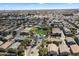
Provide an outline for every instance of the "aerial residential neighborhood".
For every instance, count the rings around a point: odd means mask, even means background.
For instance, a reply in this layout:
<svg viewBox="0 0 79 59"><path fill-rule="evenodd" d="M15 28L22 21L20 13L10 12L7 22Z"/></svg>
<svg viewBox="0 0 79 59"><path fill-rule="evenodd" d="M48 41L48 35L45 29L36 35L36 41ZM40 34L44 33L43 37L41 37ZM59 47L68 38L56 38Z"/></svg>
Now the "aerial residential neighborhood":
<svg viewBox="0 0 79 59"><path fill-rule="evenodd" d="M53 9L49 10L49 9L47 10L0 10L0 56L79 56L79 9Z"/></svg>

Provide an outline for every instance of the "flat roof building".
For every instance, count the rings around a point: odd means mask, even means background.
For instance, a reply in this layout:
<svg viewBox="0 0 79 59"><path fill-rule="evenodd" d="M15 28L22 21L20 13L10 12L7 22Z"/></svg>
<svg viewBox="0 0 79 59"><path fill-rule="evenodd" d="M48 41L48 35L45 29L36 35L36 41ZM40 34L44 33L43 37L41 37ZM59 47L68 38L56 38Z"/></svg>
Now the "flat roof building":
<svg viewBox="0 0 79 59"><path fill-rule="evenodd" d="M72 45L71 44L70 49L73 55L79 55L79 46L77 45Z"/></svg>
<svg viewBox="0 0 79 59"><path fill-rule="evenodd" d="M71 37L66 37L66 39L65 40L68 46L76 44L75 40Z"/></svg>
<svg viewBox="0 0 79 59"><path fill-rule="evenodd" d="M13 38L14 37L10 34L11 35L7 35L6 37L4 37L5 40L9 40Z"/></svg>
<svg viewBox="0 0 79 59"><path fill-rule="evenodd" d="M67 36L72 36L72 34L71 30L66 27L63 27L63 31L66 37Z"/></svg>
<svg viewBox="0 0 79 59"><path fill-rule="evenodd" d="M7 49L12 43L13 45L14 40L13 42L13 38L11 41L8 41L1 45L0 48Z"/></svg>
<svg viewBox="0 0 79 59"><path fill-rule="evenodd" d="M20 34L23 34L21 33L28 35L26 34L30 34L29 33L31 29L31 28L26 27L24 30L22 30Z"/></svg>
<svg viewBox="0 0 79 59"><path fill-rule="evenodd" d="M59 47L59 52L61 56L65 56L70 55L70 51L69 47L65 44L60 44Z"/></svg>
<svg viewBox="0 0 79 59"><path fill-rule="evenodd" d="M0 41L0 45L4 44L3 43L3 41Z"/></svg>
<svg viewBox="0 0 79 59"><path fill-rule="evenodd" d="M60 28L52 28L52 36L61 36L61 32Z"/></svg>
<svg viewBox="0 0 79 59"><path fill-rule="evenodd" d="M10 50L10 48L14 49L18 49L18 47L19 47L21 43L20 42L16 42L12 44L9 48Z"/></svg>
<svg viewBox="0 0 79 59"><path fill-rule="evenodd" d="M54 44L49 44L48 47L48 54L49 56L58 55L58 47Z"/></svg>

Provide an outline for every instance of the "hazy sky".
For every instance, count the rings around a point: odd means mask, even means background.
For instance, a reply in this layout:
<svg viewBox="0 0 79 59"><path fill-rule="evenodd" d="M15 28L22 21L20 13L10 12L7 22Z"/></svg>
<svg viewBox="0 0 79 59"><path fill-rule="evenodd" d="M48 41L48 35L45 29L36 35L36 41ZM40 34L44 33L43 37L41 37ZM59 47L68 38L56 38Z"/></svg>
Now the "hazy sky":
<svg viewBox="0 0 79 59"><path fill-rule="evenodd" d="M0 3L0 10L18 10L31 9L74 9L75 7L75 9L79 8L79 3Z"/></svg>

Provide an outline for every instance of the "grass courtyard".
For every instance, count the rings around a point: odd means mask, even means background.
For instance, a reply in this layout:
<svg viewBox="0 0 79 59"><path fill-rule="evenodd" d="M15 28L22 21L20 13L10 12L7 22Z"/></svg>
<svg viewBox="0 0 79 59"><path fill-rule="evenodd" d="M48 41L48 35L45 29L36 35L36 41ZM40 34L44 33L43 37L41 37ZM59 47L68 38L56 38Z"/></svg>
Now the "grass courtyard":
<svg viewBox="0 0 79 59"><path fill-rule="evenodd" d="M47 35L48 29L46 28L37 27L33 27L32 30L33 33L38 34L41 36L46 35Z"/></svg>

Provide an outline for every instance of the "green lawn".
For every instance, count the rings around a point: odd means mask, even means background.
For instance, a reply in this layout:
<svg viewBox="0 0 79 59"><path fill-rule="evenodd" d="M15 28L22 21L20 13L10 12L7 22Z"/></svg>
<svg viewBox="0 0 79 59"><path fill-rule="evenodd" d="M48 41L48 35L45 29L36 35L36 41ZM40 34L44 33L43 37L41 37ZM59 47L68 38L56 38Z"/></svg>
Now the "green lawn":
<svg viewBox="0 0 79 59"><path fill-rule="evenodd" d="M47 32L41 29L39 30L37 30L36 33L42 36L42 35L46 35Z"/></svg>
<svg viewBox="0 0 79 59"><path fill-rule="evenodd" d="M47 30L45 30L42 28L33 28L32 32L40 35L41 36L46 35L47 34Z"/></svg>

